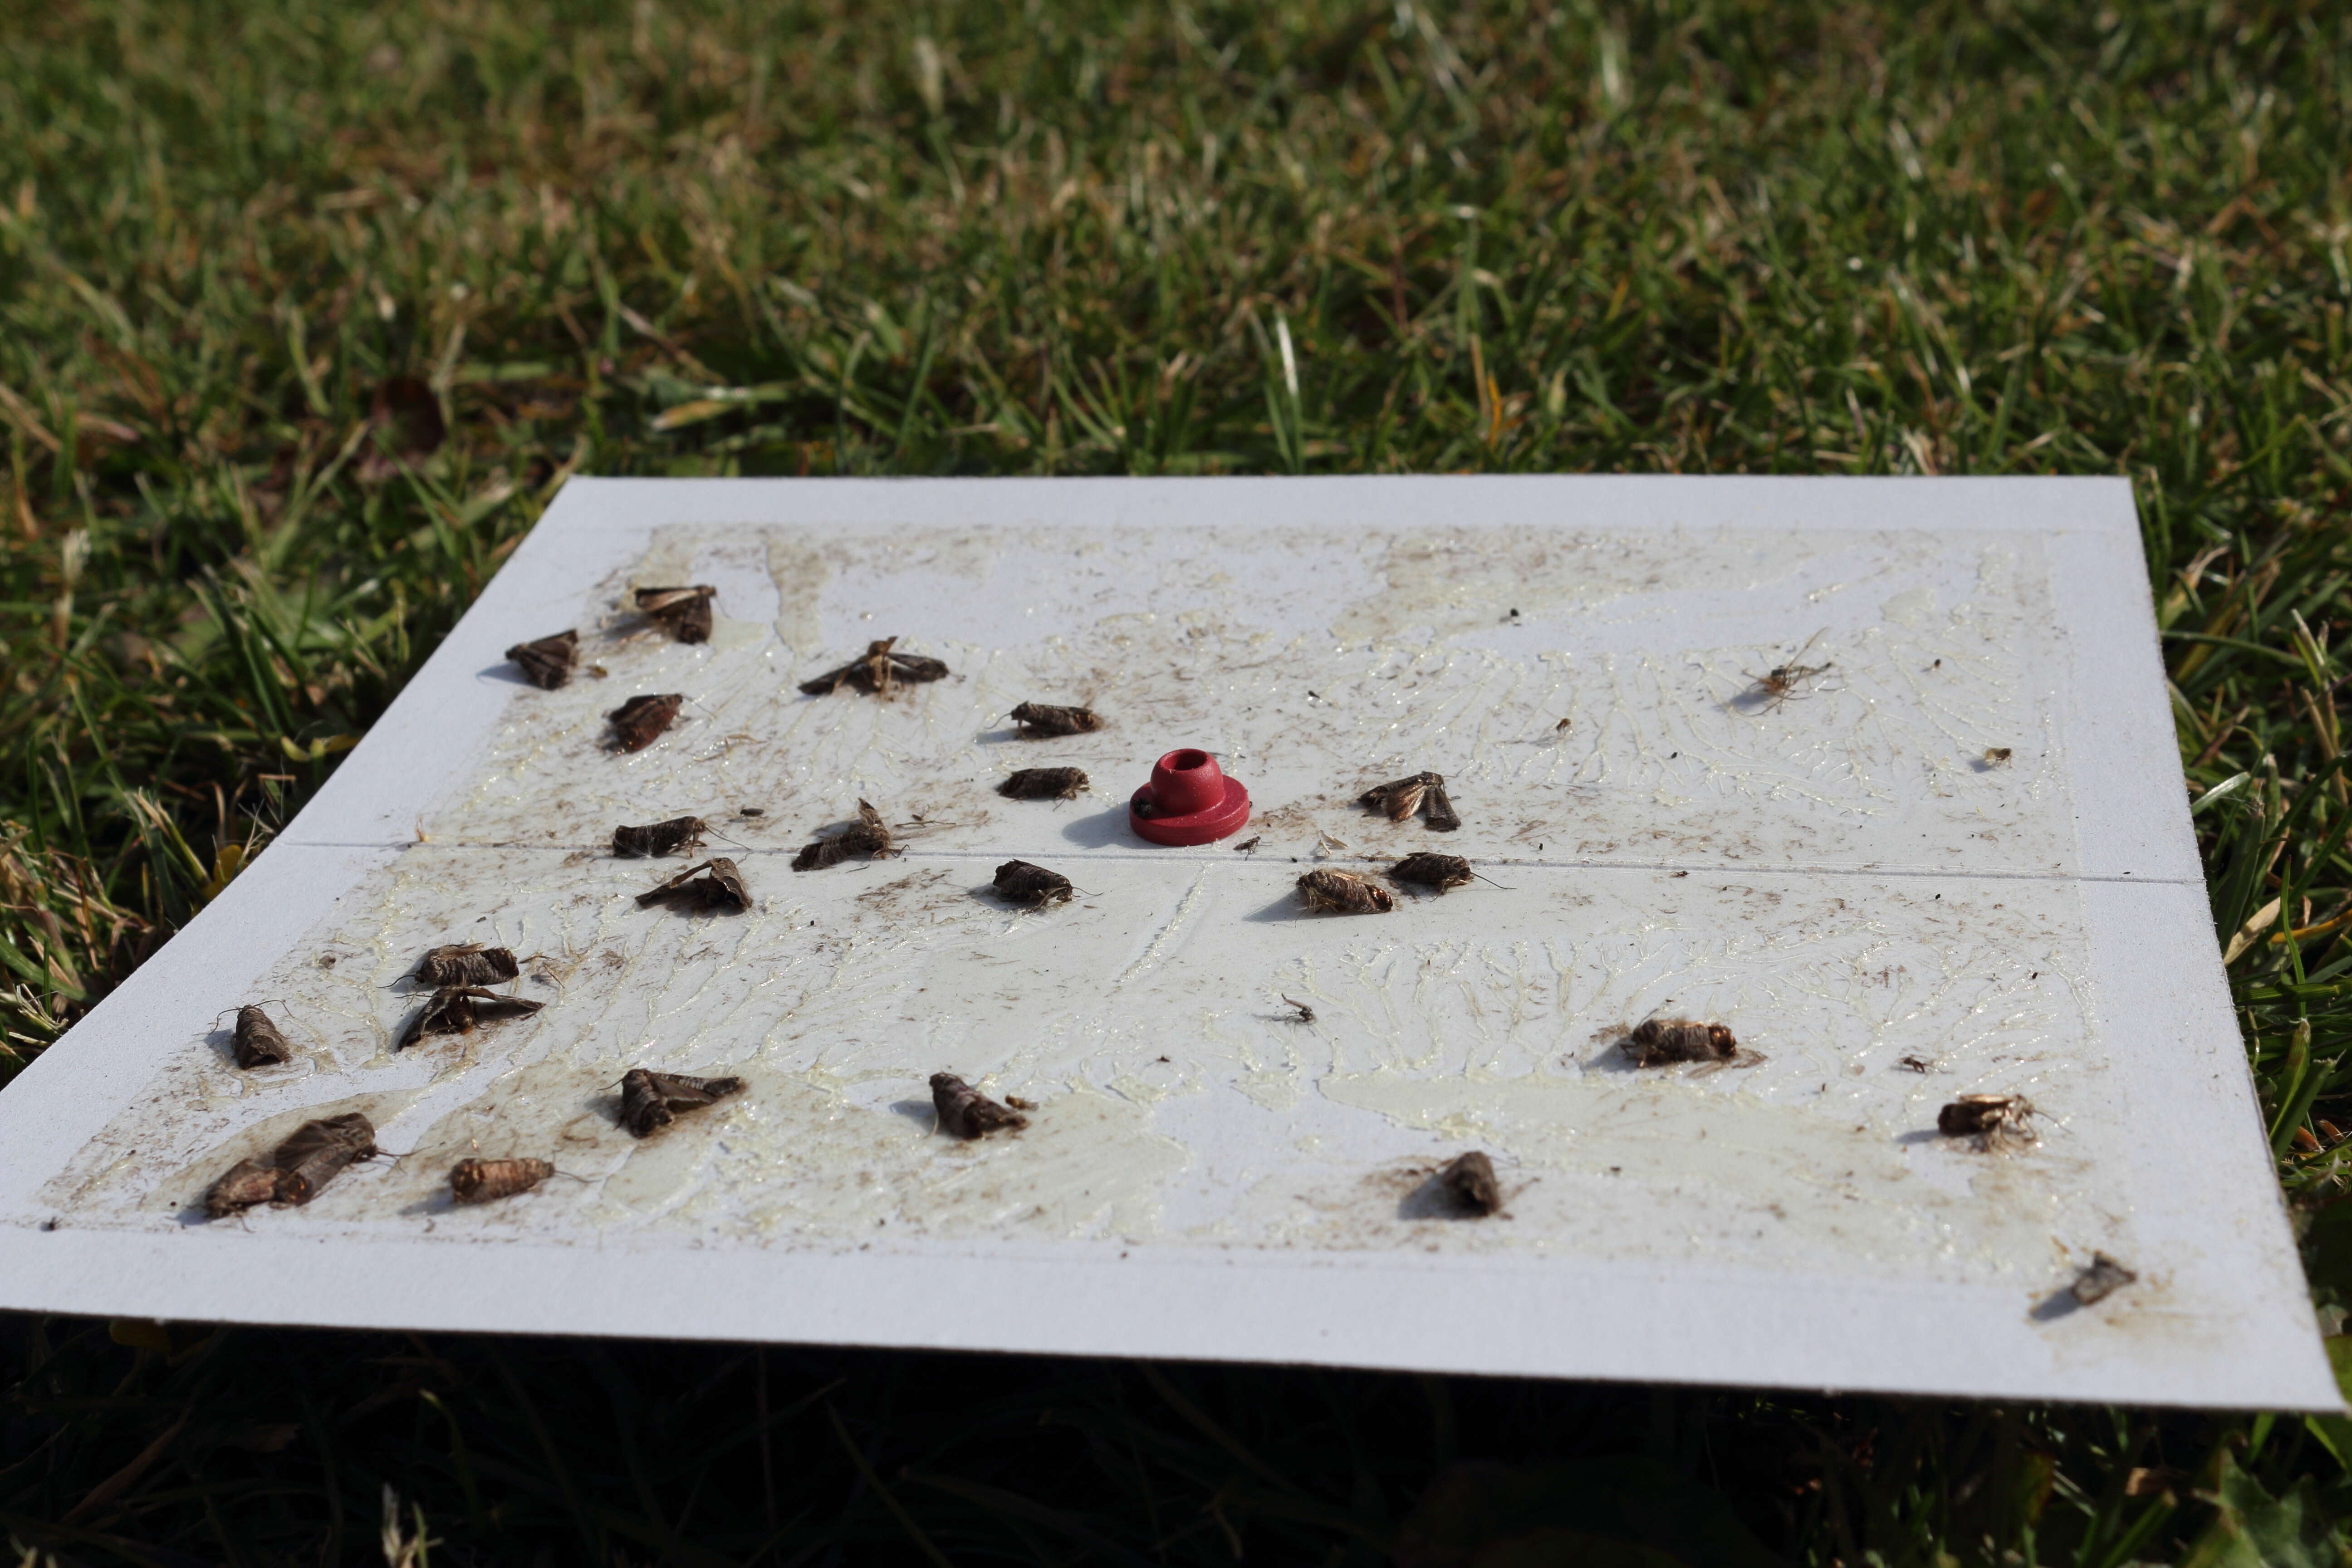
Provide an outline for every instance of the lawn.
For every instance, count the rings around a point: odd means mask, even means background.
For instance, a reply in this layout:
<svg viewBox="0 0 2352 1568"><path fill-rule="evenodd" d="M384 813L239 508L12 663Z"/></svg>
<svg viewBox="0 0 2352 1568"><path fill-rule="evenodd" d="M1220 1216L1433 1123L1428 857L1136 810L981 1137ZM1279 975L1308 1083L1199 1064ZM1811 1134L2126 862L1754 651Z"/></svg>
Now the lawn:
<svg viewBox="0 0 2352 1568"><path fill-rule="evenodd" d="M2352 1300L2352 783L2341 770L2352 367L2351 11L2277 5L540 5L432 0L404 7L0 0L0 1081L29 1061L270 843L572 474L1031 474L1471 471L2126 474L2137 487L2182 754L2248 1050L2328 1331ZM0 1317L0 1536L65 1563L1789 1563L2340 1564L2352 1506L2352 1423L1235 1369L571 1342L335 1335Z"/></svg>

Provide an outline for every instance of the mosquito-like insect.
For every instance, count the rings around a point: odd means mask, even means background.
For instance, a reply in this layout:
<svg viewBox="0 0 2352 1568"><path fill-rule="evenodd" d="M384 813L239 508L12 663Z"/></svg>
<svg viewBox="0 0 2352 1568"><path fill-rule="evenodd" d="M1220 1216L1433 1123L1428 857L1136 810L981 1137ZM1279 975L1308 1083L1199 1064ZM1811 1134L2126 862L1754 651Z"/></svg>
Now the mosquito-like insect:
<svg viewBox="0 0 2352 1568"><path fill-rule="evenodd" d="M1754 684L1748 694L1763 710L1776 710L1792 698L1800 685L1824 673L1833 667L1829 661L1809 666L1801 662L1823 632L1818 631L1784 661L1760 675L1742 670Z"/></svg>
<svg viewBox="0 0 2352 1568"><path fill-rule="evenodd" d="M1286 1005L1296 1010L1296 1016L1292 1021L1301 1024L1312 1024L1317 1016L1312 1006L1306 1003L1291 998L1285 994L1280 999Z"/></svg>
<svg viewBox="0 0 2352 1568"><path fill-rule="evenodd" d="M798 689L805 695L819 696L836 693L845 687L887 699L900 683L920 683L940 680L950 673L949 667L937 658L893 651L897 637L871 641L865 655L830 671L803 682Z"/></svg>
<svg viewBox="0 0 2352 1568"><path fill-rule="evenodd" d="M929 1080L940 1129L960 1139L970 1141L998 1131L1018 1131L1027 1125L1027 1118L1015 1110L989 1098L952 1073L935 1073Z"/></svg>
<svg viewBox="0 0 2352 1568"><path fill-rule="evenodd" d="M578 637L576 631L568 629L561 633L515 645L507 649L504 657L520 667L527 679L542 689L555 689L566 684L576 663Z"/></svg>

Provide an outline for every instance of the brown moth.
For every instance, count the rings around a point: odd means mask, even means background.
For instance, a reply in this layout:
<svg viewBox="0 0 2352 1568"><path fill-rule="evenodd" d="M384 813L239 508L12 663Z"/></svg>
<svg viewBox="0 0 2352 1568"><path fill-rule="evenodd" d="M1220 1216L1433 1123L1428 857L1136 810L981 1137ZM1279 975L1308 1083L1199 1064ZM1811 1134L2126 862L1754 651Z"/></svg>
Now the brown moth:
<svg viewBox="0 0 2352 1568"><path fill-rule="evenodd" d="M519 666L527 679L542 689L555 689L566 684L576 663L578 637L576 631L567 629L561 633L509 647L503 656Z"/></svg>
<svg viewBox="0 0 2352 1568"><path fill-rule="evenodd" d="M999 894L1008 900L1039 910L1051 901L1068 901L1076 891L1066 877L1030 862L1015 859L998 866L992 882Z"/></svg>
<svg viewBox="0 0 2352 1568"><path fill-rule="evenodd" d="M640 1140L672 1123L677 1112L705 1106L742 1091L744 1081L738 1077L703 1078L635 1068L623 1075L621 1124Z"/></svg>
<svg viewBox="0 0 2352 1568"><path fill-rule="evenodd" d="M1427 771L1375 786L1363 793L1357 801L1360 806L1383 813L1391 822L1403 822L1419 812L1433 831L1454 831L1461 825L1445 791L1444 775Z"/></svg>
<svg viewBox="0 0 2352 1568"><path fill-rule="evenodd" d="M2071 1286L2071 1294L2078 1305L2087 1307L2136 1280L2137 1276L2108 1255L2101 1251L2095 1252L2092 1263L2082 1270Z"/></svg>
<svg viewBox="0 0 2352 1568"><path fill-rule="evenodd" d="M1770 710L1784 705L1794 694L1798 685L1828 671L1833 666L1826 661L1819 665L1806 666L1799 662L1822 633L1817 632L1784 662L1760 675L1742 670L1754 684L1748 696L1761 699L1763 710Z"/></svg>
<svg viewBox="0 0 2352 1568"><path fill-rule="evenodd" d="M641 695L631 699L606 715L614 732L613 749L623 753L644 750L671 726L684 700L683 693Z"/></svg>
<svg viewBox="0 0 2352 1568"><path fill-rule="evenodd" d="M519 972L518 961L509 949L502 947L488 947L477 943L439 945L427 951L412 977L421 983L436 986L467 985L476 986L516 979Z"/></svg>
<svg viewBox="0 0 2352 1568"><path fill-rule="evenodd" d="M642 826L617 826L613 834L614 855L624 858L657 858L683 850L689 852L699 847L709 828L706 820L688 815Z"/></svg>
<svg viewBox="0 0 2352 1568"><path fill-rule="evenodd" d="M283 1063L290 1059L293 1048L277 1026L258 1005L239 1006L231 1040L237 1067L247 1068Z"/></svg>
<svg viewBox="0 0 2352 1568"><path fill-rule="evenodd" d="M956 1075L942 1072L935 1074L929 1079L940 1128L956 1138L970 1141L998 1131L1017 1131L1028 1125L1026 1117L979 1092Z"/></svg>
<svg viewBox="0 0 2352 1568"><path fill-rule="evenodd" d="M207 1218L217 1219L276 1200L279 1173L273 1166L249 1156L235 1164L208 1188L203 1203Z"/></svg>
<svg viewBox="0 0 2352 1568"><path fill-rule="evenodd" d="M397 1049L412 1046L427 1035L465 1035L485 1023L500 1017L530 1016L544 1008L543 1003L500 994L478 985L446 985L436 989L397 1042Z"/></svg>
<svg viewBox="0 0 2352 1568"><path fill-rule="evenodd" d="M1089 787L1088 775L1082 770L1072 767L1020 769L1013 773L998 786L998 793L1009 798L1027 800L1050 799L1068 800L1076 798Z"/></svg>
<svg viewBox="0 0 2352 1568"><path fill-rule="evenodd" d="M712 603L717 590L713 585L648 587L635 590L635 606L644 617L667 630L677 641L690 645L708 641L713 626Z"/></svg>
<svg viewBox="0 0 2352 1568"><path fill-rule="evenodd" d="M1983 763L1989 768L2007 764L2011 761L2013 754L2013 747L1995 747L1986 749L1982 755Z"/></svg>
<svg viewBox="0 0 2352 1568"><path fill-rule="evenodd" d="M1979 1150L2000 1150L2016 1143L2031 1143L2035 1140L2030 1124L2037 1110L2023 1096L1988 1094L1966 1094L1941 1107L1937 1119L1937 1131L1947 1137L1971 1137Z"/></svg>
<svg viewBox="0 0 2352 1568"><path fill-rule="evenodd" d="M1439 832L1454 832L1461 827L1461 820L1452 805L1449 795L1441 783L1430 784L1423 797L1423 815L1425 825L1430 830Z"/></svg>
<svg viewBox="0 0 2352 1568"><path fill-rule="evenodd" d="M1413 816L1420 808L1428 789L1444 784L1442 775L1428 771L1370 788L1360 796L1357 804L1363 807L1382 812L1392 821L1402 822Z"/></svg>
<svg viewBox="0 0 2352 1568"><path fill-rule="evenodd" d="M853 858L871 859L893 853L892 833L877 811L861 798L857 820L832 837L815 840L803 847L791 865L797 871L826 868Z"/></svg>
<svg viewBox="0 0 2352 1568"><path fill-rule="evenodd" d="M374 1129L367 1117L357 1111L304 1123L276 1148L271 1158L278 1175L276 1203L299 1205L311 1201L331 1181L352 1163L379 1152L373 1142Z"/></svg>
<svg viewBox="0 0 2352 1568"><path fill-rule="evenodd" d="M650 907L657 903L669 903L692 910L748 913L752 902L734 860L719 856L688 868L652 889L636 897L639 907Z"/></svg>
<svg viewBox="0 0 2352 1568"><path fill-rule="evenodd" d="M1490 1159L1484 1152L1474 1151L1460 1155L1440 1172L1437 1179L1458 1210L1475 1216L1492 1215L1501 1208L1502 1197Z"/></svg>
<svg viewBox="0 0 2352 1568"><path fill-rule="evenodd" d="M1623 1053L1638 1067L1645 1068L1691 1062L1742 1066L1740 1058L1754 1055L1741 1050L1731 1029L1720 1024L1704 1023L1685 1018L1647 1019L1629 1032L1622 1045Z"/></svg>
<svg viewBox="0 0 2352 1568"><path fill-rule="evenodd" d="M898 684L937 681L950 672L941 660L922 656L892 652L897 637L871 641L865 656L802 683L799 689L804 695L820 696L836 693L845 687L886 698L891 696Z"/></svg>
<svg viewBox="0 0 2352 1568"><path fill-rule="evenodd" d="M1388 873L1396 881L1429 887L1441 895L1451 889L1467 885L1475 876L1465 858L1430 852L1417 852L1400 860Z"/></svg>
<svg viewBox="0 0 2352 1568"><path fill-rule="evenodd" d="M1311 910L1357 915L1392 910L1394 898L1385 889L1354 874L1319 868L1302 875L1297 884L1301 898Z"/></svg>
<svg viewBox="0 0 2352 1568"><path fill-rule="evenodd" d="M450 1173L449 1180L453 1203L463 1205L490 1202L528 1192L555 1173L553 1165L547 1161L529 1158L478 1159L469 1157L458 1163Z"/></svg>
<svg viewBox="0 0 2352 1568"><path fill-rule="evenodd" d="M1034 739L1059 737L1101 730L1104 720L1085 706L1060 706L1025 701L1011 710L1010 716L1019 727L1024 738Z"/></svg>

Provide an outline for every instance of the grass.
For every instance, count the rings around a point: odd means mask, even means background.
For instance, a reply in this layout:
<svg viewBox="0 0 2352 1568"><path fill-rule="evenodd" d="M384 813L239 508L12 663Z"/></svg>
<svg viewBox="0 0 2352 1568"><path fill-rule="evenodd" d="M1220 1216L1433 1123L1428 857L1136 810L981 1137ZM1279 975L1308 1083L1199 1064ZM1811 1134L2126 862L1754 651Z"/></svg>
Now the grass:
<svg viewBox="0 0 2352 1568"><path fill-rule="evenodd" d="M2352 368L2347 13L2264 5L604 5L425 0L407 8L0 1L0 1077L26 1063L268 844L571 475L1535 470L2127 474L2137 484L2188 778L2251 1060L2329 1331L2352 1300L2352 783L2341 768ZM1547 1563L2060 1563L2342 1562L2352 1423L1275 1372L615 1343L237 1331L0 1319L0 1534L59 1563L1405 1562Z"/></svg>

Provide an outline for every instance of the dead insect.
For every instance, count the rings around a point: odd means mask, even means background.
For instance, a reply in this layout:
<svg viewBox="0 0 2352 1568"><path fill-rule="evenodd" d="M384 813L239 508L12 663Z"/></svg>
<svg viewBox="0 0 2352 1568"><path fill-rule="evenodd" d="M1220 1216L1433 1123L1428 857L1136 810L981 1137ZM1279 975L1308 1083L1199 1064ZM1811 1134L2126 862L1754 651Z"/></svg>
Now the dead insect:
<svg viewBox="0 0 2352 1568"><path fill-rule="evenodd" d="M429 949L410 978L433 986L478 986L516 979L520 963L509 949L473 943L448 943Z"/></svg>
<svg viewBox="0 0 2352 1568"><path fill-rule="evenodd" d="M1572 718L1564 717L1558 721L1555 726L1555 734L1569 731L1572 725Z"/></svg>
<svg viewBox="0 0 2352 1568"><path fill-rule="evenodd" d="M819 696L836 693L845 686L887 699L899 683L920 683L940 680L950 672L942 661L927 657L892 652L897 637L870 642L865 656L800 684L803 694Z"/></svg>
<svg viewBox="0 0 2352 1568"><path fill-rule="evenodd" d="M1431 852L1417 852L1399 861L1389 872L1391 878L1400 882L1430 887L1441 895L1451 889L1466 885L1471 879L1485 879L1473 871L1466 858Z"/></svg>
<svg viewBox="0 0 2352 1568"><path fill-rule="evenodd" d="M1763 699L1761 705L1766 710L1779 708L1792 697L1798 685L1827 671L1833 666L1827 661L1816 666L1803 666L1800 661L1822 634L1818 631L1784 661L1762 675L1742 671L1754 684L1749 696Z"/></svg>
<svg viewBox="0 0 2352 1568"><path fill-rule="evenodd" d="M1388 912L1393 909L1393 897L1385 889L1354 874L1318 868L1300 876L1297 884L1300 896L1311 910L1348 914Z"/></svg>
<svg viewBox="0 0 2352 1568"><path fill-rule="evenodd" d="M712 603L717 590L713 585L637 588L635 595L637 611L648 620L668 631L677 642L691 644L708 641L713 626Z"/></svg>
<svg viewBox="0 0 2352 1568"><path fill-rule="evenodd" d="M272 1201L277 1197L278 1173L273 1166L250 1156L235 1164L207 1189L203 1202L207 1218L219 1219Z"/></svg>
<svg viewBox="0 0 2352 1568"><path fill-rule="evenodd" d="M561 633L509 647L503 656L519 666L527 679L542 689L554 689L565 685L576 662L578 638L576 631L567 629Z"/></svg>
<svg viewBox="0 0 2352 1568"><path fill-rule="evenodd" d="M1050 799L1073 800L1088 788L1088 776L1083 770L1070 767L1021 769L1013 773L998 786L998 793L1009 798L1027 800Z"/></svg>
<svg viewBox="0 0 2352 1568"><path fill-rule="evenodd" d="M1990 1094L1964 1094L1939 1109L1937 1131L1946 1137L1972 1137L1979 1150L1999 1150L2015 1143L2034 1142L2031 1122L2036 1112L2031 1101L2021 1096Z"/></svg>
<svg viewBox="0 0 2352 1568"><path fill-rule="evenodd" d="M1068 901L1076 891L1066 877L1030 862L1015 859L999 865L992 882L1002 898L1039 910L1051 901Z"/></svg>
<svg viewBox="0 0 2352 1568"><path fill-rule="evenodd" d="M1452 807L1441 773L1424 772L1370 788L1359 797L1359 805L1381 812L1392 822L1402 822L1419 812L1433 831L1454 831L1460 827L1460 819Z"/></svg>
<svg viewBox="0 0 2352 1568"><path fill-rule="evenodd" d="M960 1139L971 1141L997 1131L1017 1131L1028 1125L1026 1117L979 1092L956 1075L942 1072L932 1075L929 1083L940 1129Z"/></svg>
<svg viewBox="0 0 2352 1568"><path fill-rule="evenodd" d="M1925 1074L1930 1071L1933 1066L1932 1062L1914 1055L1900 1058L1899 1065L1919 1074Z"/></svg>
<svg viewBox="0 0 2352 1568"><path fill-rule="evenodd" d="M427 1035L465 1035L485 1023L500 1017L530 1016L544 1008L543 1003L494 992L478 985L446 985L436 990L398 1041L397 1049L412 1046Z"/></svg>
<svg viewBox="0 0 2352 1568"><path fill-rule="evenodd" d="M292 1048L280 1031L258 1005L239 1006L231 1040L237 1067L245 1068L284 1063L291 1058Z"/></svg>
<svg viewBox="0 0 2352 1568"><path fill-rule="evenodd" d="M635 696L606 715L614 735L613 750L631 753L645 749L674 722L684 698L682 693Z"/></svg>
<svg viewBox="0 0 2352 1568"><path fill-rule="evenodd" d="M2013 747L1995 747L1986 749L1982 755L1982 762L1988 768L2008 764L2011 761L2013 754Z"/></svg>
<svg viewBox="0 0 2352 1568"><path fill-rule="evenodd" d="M689 815L643 826L617 826L613 834L614 855L624 858L654 858L698 848L709 829L707 821Z"/></svg>
<svg viewBox="0 0 2352 1568"><path fill-rule="evenodd" d="M1097 731L1103 727L1104 721L1088 708L1082 706L1060 706L1024 701L1011 710L1010 716L1019 727L1024 737L1030 739L1052 738Z"/></svg>
<svg viewBox="0 0 2352 1568"><path fill-rule="evenodd" d="M460 1205L490 1202L528 1192L555 1173L553 1165L547 1161L529 1158L467 1159L458 1163L450 1173L449 1181L453 1202Z"/></svg>
<svg viewBox="0 0 2352 1568"><path fill-rule="evenodd" d="M2091 1264L2080 1272L2071 1287L2071 1293L2078 1305L2087 1307L2136 1280L2138 1276L2104 1252L2095 1252Z"/></svg>
<svg viewBox="0 0 2352 1568"><path fill-rule="evenodd" d="M759 818L765 815L765 808L754 806L745 806L739 809L739 816L745 818Z"/></svg>
<svg viewBox="0 0 2352 1568"><path fill-rule="evenodd" d="M1503 1201L1491 1161L1484 1152L1474 1151L1460 1155L1439 1172L1438 1183L1460 1211L1475 1216L1488 1216L1499 1211Z"/></svg>
<svg viewBox="0 0 2352 1568"><path fill-rule="evenodd" d="M649 907L657 903L671 903L691 910L742 913L750 911L752 903L736 864L730 858L714 858L683 871L636 899L639 907Z"/></svg>
<svg viewBox="0 0 2352 1568"><path fill-rule="evenodd" d="M357 1111L303 1123L273 1151L272 1163L278 1170L278 1191L273 1202L298 1205L306 1204L351 1164L379 1152L373 1142L374 1129L367 1117Z"/></svg>
<svg viewBox="0 0 2352 1568"><path fill-rule="evenodd" d="M1262 834L1243 841L1232 847L1234 852L1253 855L1262 841Z"/></svg>
<svg viewBox="0 0 2352 1568"><path fill-rule="evenodd" d="M892 833L877 810L861 798L858 804L858 819L831 837L815 840L804 846L793 861L793 868L797 871L826 868L853 858L871 859L893 853Z"/></svg>
<svg viewBox="0 0 2352 1568"><path fill-rule="evenodd" d="M1425 772L1370 788L1360 796L1357 804L1366 808L1381 811L1392 821L1402 822L1420 809L1428 787L1444 785L1443 776L1433 773Z"/></svg>
<svg viewBox="0 0 2352 1568"><path fill-rule="evenodd" d="M1638 1067L1645 1068L1688 1062L1732 1065L1743 1055L1730 1028L1719 1024L1704 1023L1685 1018L1647 1019L1629 1032L1622 1045L1623 1053Z"/></svg>
<svg viewBox="0 0 2352 1568"><path fill-rule="evenodd" d="M735 1077L708 1079L635 1068L623 1075L621 1122L634 1136L642 1139L672 1123L677 1112L705 1106L742 1091L744 1080Z"/></svg>
<svg viewBox="0 0 2352 1568"><path fill-rule="evenodd" d="M1302 1024L1312 1024L1317 1015L1309 1005L1289 997L1286 994L1280 998L1286 1005L1296 1010L1297 1016L1293 1021Z"/></svg>

